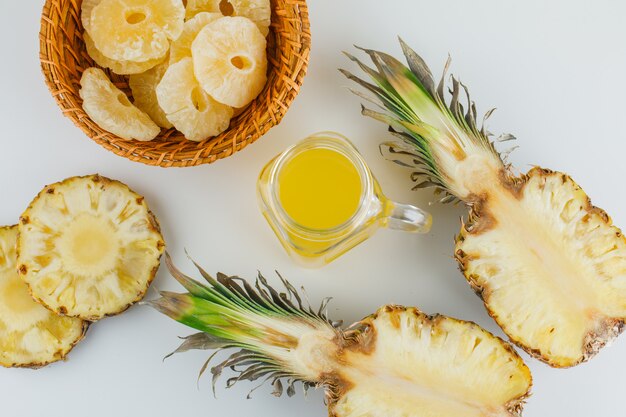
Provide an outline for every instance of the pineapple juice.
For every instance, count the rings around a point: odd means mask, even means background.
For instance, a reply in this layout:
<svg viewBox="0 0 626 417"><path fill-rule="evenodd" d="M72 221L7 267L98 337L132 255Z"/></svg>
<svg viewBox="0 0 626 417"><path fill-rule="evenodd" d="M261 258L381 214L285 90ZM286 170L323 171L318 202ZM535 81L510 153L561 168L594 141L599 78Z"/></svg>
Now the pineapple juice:
<svg viewBox="0 0 626 417"><path fill-rule="evenodd" d="M344 155L332 149L324 148L314 148L306 150L295 156L285 164L278 178L279 201L288 216L296 223L306 228L316 230L327 230L336 228L350 220L357 211L359 206L363 189L361 178L359 172L351 161Z"/></svg>

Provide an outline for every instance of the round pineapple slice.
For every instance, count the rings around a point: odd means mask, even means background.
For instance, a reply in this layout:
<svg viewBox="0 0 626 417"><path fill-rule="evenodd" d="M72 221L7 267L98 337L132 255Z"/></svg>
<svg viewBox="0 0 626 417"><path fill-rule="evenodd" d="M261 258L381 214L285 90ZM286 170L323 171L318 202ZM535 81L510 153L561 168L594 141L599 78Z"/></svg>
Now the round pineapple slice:
<svg viewBox="0 0 626 417"><path fill-rule="evenodd" d="M7 367L26 367L37 368L63 359L83 337L88 327L88 323L76 318L57 316L35 301L29 293L28 287L20 278L17 272L17 265L16 244L18 232L18 226L0 227L0 365Z"/></svg>
<svg viewBox="0 0 626 417"><path fill-rule="evenodd" d="M158 65L164 61L164 58L155 59L142 62L130 61L119 61L107 58L98 50L89 34L86 31L83 35L88 55L100 66L111 69L114 73L122 75L140 74L145 72Z"/></svg>
<svg viewBox="0 0 626 417"><path fill-rule="evenodd" d="M144 73L129 76L129 85L132 91L134 100L134 105L149 115L152 120L158 125L164 128L168 129L173 127L172 123L168 120L165 113L158 104L156 93L156 87L160 82L168 67L167 63L161 64Z"/></svg>
<svg viewBox="0 0 626 417"><path fill-rule="evenodd" d="M221 13L213 13L201 12L196 15L185 23L181 36L172 43L170 49L170 57L169 61L170 65L180 61L184 58L192 56L191 47L193 42L199 33L204 27L222 17Z"/></svg>
<svg viewBox="0 0 626 417"><path fill-rule="evenodd" d="M221 133L228 128L233 114L233 109L212 99L201 87L194 75L192 58L185 58L179 62L169 67L158 86L156 91L159 104L166 114L168 119L188 140L201 141Z"/></svg>
<svg viewBox="0 0 626 417"><path fill-rule="evenodd" d="M267 36L269 32L269 27L271 23L271 6L269 0L188 0L186 10L186 18L191 19L199 13L204 12L219 13L225 16L236 16L245 17L251 20L257 25L263 36Z"/></svg>
<svg viewBox="0 0 626 417"><path fill-rule="evenodd" d="M81 6L81 21L85 31L89 32L91 29L91 21L93 9L103 0L83 0Z"/></svg>
<svg viewBox="0 0 626 417"><path fill-rule="evenodd" d="M267 69L266 40L255 25L248 19L240 17L224 17L210 24L202 29L192 44L192 52L195 74L203 89L216 100L232 107L239 108L248 104L259 95L267 81Z"/></svg>
<svg viewBox="0 0 626 417"><path fill-rule="evenodd" d="M113 84L102 70L97 68L87 68L81 78L81 84L80 95L83 100L83 108L92 120L102 128L124 139L130 140L151 141L160 133L160 128L153 122L147 114L131 104L127 96Z"/></svg>
<svg viewBox="0 0 626 417"><path fill-rule="evenodd" d="M92 11L90 34L98 50L109 58L122 61L145 61L164 57L169 49L169 41L178 38L182 32L185 14L185 10L181 0L102 0Z"/></svg>
<svg viewBox="0 0 626 417"><path fill-rule="evenodd" d="M157 271L164 244L157 221L149 210L143 198L121 183L96 175L84 177L74 177L46 187L33 201L20 219L19 236L17 244L19 273L30 288L33 297L55 312L92 321L120 313L143 298Z"/></svg>

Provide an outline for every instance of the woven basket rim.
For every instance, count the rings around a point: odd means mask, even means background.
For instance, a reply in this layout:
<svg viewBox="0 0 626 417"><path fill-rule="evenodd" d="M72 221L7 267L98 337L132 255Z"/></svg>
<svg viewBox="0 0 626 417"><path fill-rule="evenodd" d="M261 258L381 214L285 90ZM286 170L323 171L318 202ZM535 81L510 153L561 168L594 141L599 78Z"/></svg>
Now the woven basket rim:
<svg viewBox="0 0 626 417"><path fill-rule="evenodd" d="M96 66L85 53L79 11L82 0L46 0L42 12L40 34L40 63L46 85L63 113L91 139L106 149L129 160L153 166L168 167L188 167L211 163L230 156L261 138L272 128L280 123L298 94L307 72L311 46L310 24L306 0L272 0L272 23L268 40L268 82L263 92L239 115L232 120L230 128L219 136L198 143L183 140L179 132L172 129L163 131L156 141L149 142L127 141L103 130L92 121L82 108L82 101L78 95L78 81L83 70L89 66ZM126 77L112 75L112 79L122 90L127 88Z"/></svg>

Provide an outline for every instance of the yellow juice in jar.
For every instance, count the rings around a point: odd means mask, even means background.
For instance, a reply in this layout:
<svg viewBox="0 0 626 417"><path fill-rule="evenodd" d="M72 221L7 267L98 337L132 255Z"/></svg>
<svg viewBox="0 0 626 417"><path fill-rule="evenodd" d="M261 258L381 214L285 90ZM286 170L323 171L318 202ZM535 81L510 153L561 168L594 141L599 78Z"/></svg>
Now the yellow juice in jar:
<svg viewBox="0 0 626 417"><path fill-rule="evenodd" d="M326 148L312 148L304 151L296 155L285 164L278 177L278 191L280 203L286 214L296 223L305 228L313 230L329 230L340 226L350 220L357 211L360 205L363 185L359 172L350 159L344 155L334 150Z"/></svg>

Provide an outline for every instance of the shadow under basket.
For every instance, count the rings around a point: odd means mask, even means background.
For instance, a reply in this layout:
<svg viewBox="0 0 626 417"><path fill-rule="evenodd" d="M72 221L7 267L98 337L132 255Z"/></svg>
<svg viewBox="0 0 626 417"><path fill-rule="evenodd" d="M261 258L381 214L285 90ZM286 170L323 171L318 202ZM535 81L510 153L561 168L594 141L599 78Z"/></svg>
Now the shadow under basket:
<svg viewBox="0 0 626 417"><path fill-rule="evenodd" d="M234 154L254 142L280 122L298 93L306 73L310 52L311 38L307 4L305 0L271 0L272 22L268 39L268 81L260 95L240 114L232 120L229 129L218 136L199 142L188 141L175 129L163 130L155 140L148 142L122 139L102 129L84 112L79 94L81 75L86 68L97 66L87 54L83 38L83 29L80 19L81 0L46 0L42 13L40 37L40 60L46 83L62 112L98 144L122 157L149 165L165 167L185 167L211 163ZM127 77L107 72L115 84L131 97Z"/></svg>

